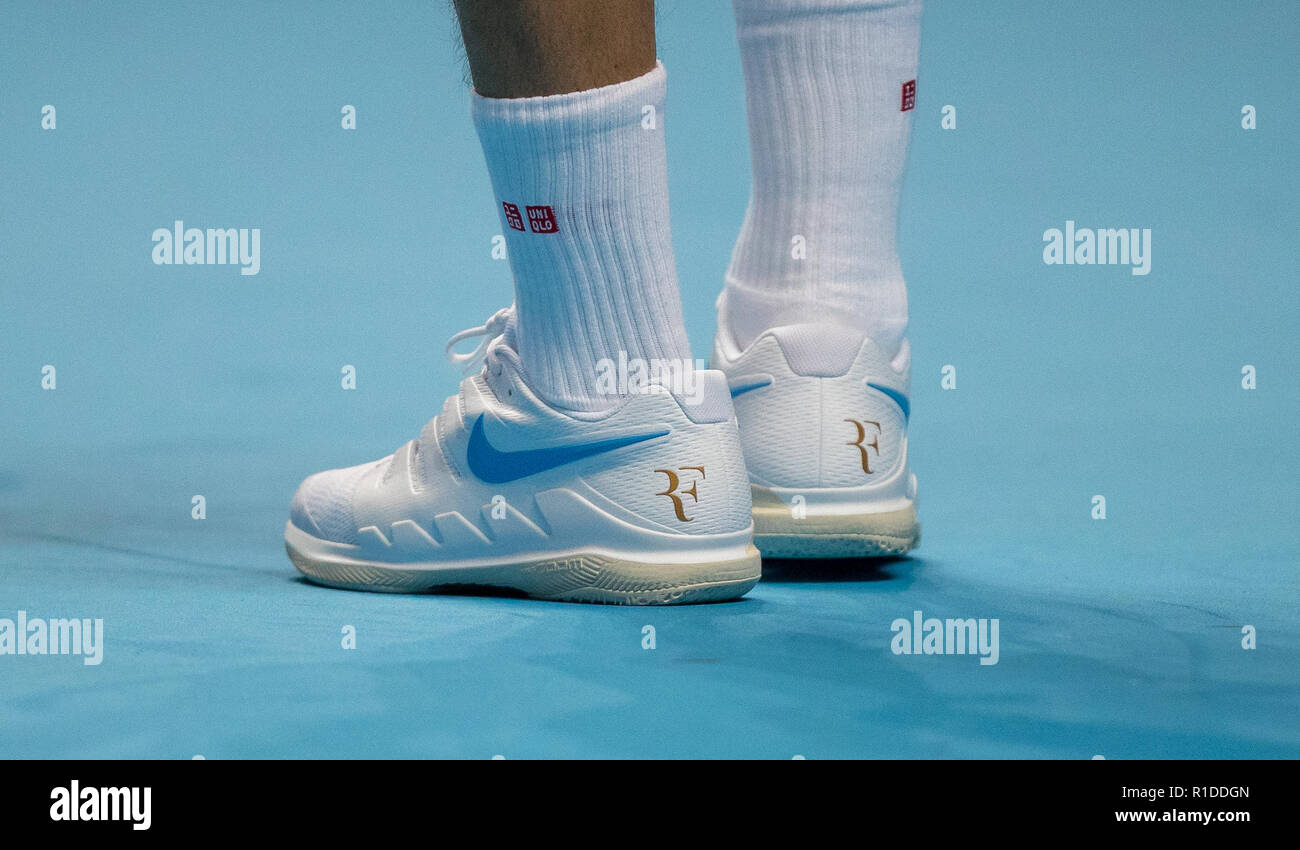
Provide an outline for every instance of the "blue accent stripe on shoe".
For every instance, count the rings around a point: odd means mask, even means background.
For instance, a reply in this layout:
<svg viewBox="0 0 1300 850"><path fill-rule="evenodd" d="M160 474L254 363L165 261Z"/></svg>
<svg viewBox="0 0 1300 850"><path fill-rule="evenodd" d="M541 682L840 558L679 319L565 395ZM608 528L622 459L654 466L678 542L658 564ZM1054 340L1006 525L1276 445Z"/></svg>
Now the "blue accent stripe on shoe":
<svg viewBox="0 0 1300 850"><path fill-rule="evenodd" d="M502 451L492 446L484 432L484 415L480 415L473 425L467 448L467 461L471 472L483 482L496 484L510 482L546 471L562 465L627 446L668 435L669 430L571 445L516 451Z"/></svg>
<svg viewBox="0 0 1300 850"><path fill-rule="evenodd" d="M883 393L892 399L899 407L904 415L905 421L909 419L910 415L910 404L907 396L897 390L867 381L867 385L876 390Z"/></svg>
<svg viewBox="0 0 1300 850"><path fill-rule="evenodd" d="M733 399L745 393L768 386L773 382L769 378L737 385L730 388L730 394Z"/></svg>

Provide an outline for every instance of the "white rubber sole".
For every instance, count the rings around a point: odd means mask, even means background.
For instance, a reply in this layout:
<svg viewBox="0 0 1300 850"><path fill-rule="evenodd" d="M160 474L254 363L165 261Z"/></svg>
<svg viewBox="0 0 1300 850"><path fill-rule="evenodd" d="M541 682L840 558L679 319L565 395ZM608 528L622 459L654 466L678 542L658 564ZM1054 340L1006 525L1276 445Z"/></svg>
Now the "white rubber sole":
<svg viewBox="0 0 1300 850"><path fill-rule="evenodd" d="M839 505L834 513L818 513L814 497L811 508L806 504L799 511L764 486L751 485L754 522L754 542L764 557L805 559L818 558L884 557L903 555L920 544L921 530L914 501L908 499L899 506L889 502L884 510L874 509L881 506L861 505L856 509Z"/></svg>
<svg viewBox="0 0 1300 850"><path fill-rule="evenodd" d="M385 563L349 558L322 551L328 546L290 523L286 527L286 551L297 569L314 583L345 589L397 593L414 593L461 586L495 587L516 590L536 599L627 605L660 605L723 601L743 597L761 577L761 554L752 544L745 546L739 556L714 561L657 563L600 552L578 552L542 555L518 561L468 564L422 563Z"/></svg>

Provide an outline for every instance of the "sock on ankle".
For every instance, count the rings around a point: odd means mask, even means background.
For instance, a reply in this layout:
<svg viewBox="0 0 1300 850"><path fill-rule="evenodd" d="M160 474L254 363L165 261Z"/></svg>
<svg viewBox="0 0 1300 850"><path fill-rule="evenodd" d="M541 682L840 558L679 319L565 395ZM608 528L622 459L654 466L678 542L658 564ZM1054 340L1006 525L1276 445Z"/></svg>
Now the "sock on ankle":
<svg viewBox="0 0 1300 850"><path fill-rule="evenodd" d="M734 0L746 91L753 174L752 196L726 279L726 316L730 331L743 348L766 328L796 323L835 321L865 332L890 353L900 346L907 324L906 292L896 249L898 199L914 102L921 0Z"/></svg>
<svg viewBox="0 0 1300 850"><path fill-rule="evenodd" d="M644 75L619 84L569 94L513 99L485 98L474 93L472 111L490 173L515 284L517 318L513 334L528 381L549 402L569 409L590 410L609 406L612 400L598 394L596 379L603 357L617 363L619 357L681 361L689 356L670 237L663 128L666 73L661 63Z"/></svg>

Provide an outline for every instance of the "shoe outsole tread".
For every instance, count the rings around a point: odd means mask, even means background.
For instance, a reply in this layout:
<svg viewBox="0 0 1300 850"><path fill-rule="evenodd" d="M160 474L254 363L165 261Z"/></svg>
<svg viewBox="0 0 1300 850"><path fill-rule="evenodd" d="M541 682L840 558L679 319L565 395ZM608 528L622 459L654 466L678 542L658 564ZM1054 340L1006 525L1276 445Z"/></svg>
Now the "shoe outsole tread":
<svg viewBox="0 0 1300 850"><path fill-rule="evenodd" d="M662 605L722 601L743 597L759 580L761 573L761 555L752 545L744 558L708 564L652 564L626 560L602 554L581 554L501 565L443 568L423 568L354 561L324 560L307 555L286 542L287 553L298 570L315 583L337 588L394 593L416 593L469 586L500 588L519 591L534 599L628 605Z"/></svg>

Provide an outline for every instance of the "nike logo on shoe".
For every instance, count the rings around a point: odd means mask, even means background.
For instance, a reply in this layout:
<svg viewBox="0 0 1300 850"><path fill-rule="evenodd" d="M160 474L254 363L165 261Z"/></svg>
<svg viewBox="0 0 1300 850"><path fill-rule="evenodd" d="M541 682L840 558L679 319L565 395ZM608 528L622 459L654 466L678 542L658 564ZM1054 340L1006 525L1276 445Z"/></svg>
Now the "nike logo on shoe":
<svg viewBox="0 0 1300 850"><path fill-rule="evenodd" d="M884 386L873 383L868 381L866 385L886 395L894 401L899 407L904 415L905 421L909 419L910 415L910 404L907 396L897 390Z"/></svg>
<svg viewBox="0 0 1300 850"><path fill-rule="evenodd" d="M491 445L484 431L484 415L481 414L472 427L467 450L467 460L470 471L481 481L496 484L507 483L547 471L554 468L599 454L668 435L670 430L563 446L513 451L502 451Z"/></svg>
<svg viewBox="0 0 1300 850"><path fill-rule="evenodd" d="M730 393L733 399L745 393L771 385L772 381L767 378L744 382L739 382L730 386Z"/></svg>

